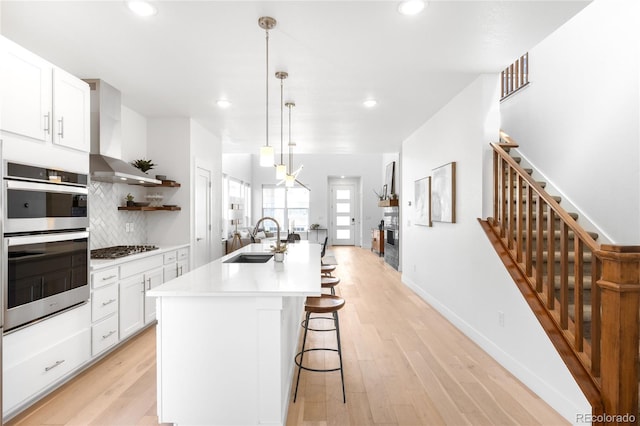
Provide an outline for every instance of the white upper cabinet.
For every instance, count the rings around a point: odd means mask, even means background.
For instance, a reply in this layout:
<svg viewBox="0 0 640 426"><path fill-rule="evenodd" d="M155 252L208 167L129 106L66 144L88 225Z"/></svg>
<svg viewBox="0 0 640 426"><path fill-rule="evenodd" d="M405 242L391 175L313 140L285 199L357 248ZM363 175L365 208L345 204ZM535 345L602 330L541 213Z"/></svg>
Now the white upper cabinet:
<svg viewBox="0 0 640 426"><path fill-rule="evenodd" d="M52 65L46 61L4 38L0 37L0 128L8 132L47 142L52 140Z"/></svg>
<svg viewBox="0 0 640 426"><path fill-rule="evenodd" d="M0 129L33 140L54 143L58 145L86 152L90 150L90 90L88 84L5 38L0 36Z"/></svg>
<svg viewBox="0 0 640 426"><path fill-rule="evenodd" d="M53 97L54 103L53 110L55 116L53 142L59 145L84 151L89 151L90 147L90 89L87 83L60 69L54 67L53 74Z"/></svg>

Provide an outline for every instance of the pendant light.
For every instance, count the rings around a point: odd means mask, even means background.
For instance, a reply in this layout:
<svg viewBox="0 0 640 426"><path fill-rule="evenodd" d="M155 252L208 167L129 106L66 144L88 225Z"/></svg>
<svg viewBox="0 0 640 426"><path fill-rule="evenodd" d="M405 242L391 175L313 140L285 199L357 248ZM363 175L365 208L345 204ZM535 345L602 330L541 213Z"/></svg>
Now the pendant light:
<svg viewBox="0 0 640 426"><path fill-rule="evenodd" d="M265 41L266 39L266 145L260 148L260 166L267 167L272 167L274 163L274 151L273 147L269 146L269 119L268 115L269 93L268 87L269 67L269 30L275 28L277 21L273 18L265 16L259 18L258 23L260 27L265 30L266 36Z"/></svg>
<svg viewBox="0 0 640 426"><path fill-rule="evenodd" d="M287 174L286 167L283 156L284 152L283 143L284 136L283 123L283 109L284 105L283 96L283 81L288 77L288 73L283 71L278 71L275 75L281 81L280 86L280 93L281 125L280 162L276 167L276 179L279 180L285 179Z"/></svg>
<svg viewBox="0 0 640 426"><path fill-rule="evenodd" d="M296 143L292 141L291 134L291 112L293 107L295 107L295 102L288 102L284 105L289 109L289 141L288 145L289 151L289 170L285 178L285 187L293 187L296 182L301 186L308 190L308 187L297 180L299 174L303 167L302 164L298 169L294 171L293 168L293 149L296 145Z"/></svg>

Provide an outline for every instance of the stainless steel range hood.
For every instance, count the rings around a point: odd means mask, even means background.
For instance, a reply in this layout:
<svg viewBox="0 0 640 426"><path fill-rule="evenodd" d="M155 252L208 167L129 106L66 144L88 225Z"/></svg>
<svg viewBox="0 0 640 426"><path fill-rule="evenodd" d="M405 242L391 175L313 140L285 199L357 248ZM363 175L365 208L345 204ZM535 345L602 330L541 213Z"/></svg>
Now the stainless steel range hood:
<svg viewBox="0 0 640 426"><path fill-rule="evenodd" d="M90 175L92 180L116 183L141 184L159 184L162 182L149 176L129 163L120 159L122 143L121 128L121 93L103 80L95 79L87 79L91 89L91 138Z"/></svg>

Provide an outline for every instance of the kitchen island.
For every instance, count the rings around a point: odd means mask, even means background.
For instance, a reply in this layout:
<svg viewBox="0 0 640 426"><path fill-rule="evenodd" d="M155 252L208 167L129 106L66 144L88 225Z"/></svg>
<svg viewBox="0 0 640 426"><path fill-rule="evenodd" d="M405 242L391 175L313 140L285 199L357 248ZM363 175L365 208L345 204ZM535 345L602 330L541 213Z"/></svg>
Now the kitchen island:
<svg viewBox="0 0 640 426"><path fill-rule="evenodd" d="M290 244L284 262L275 262L273 258L264 263L226 263L240 255L252 255L269 252L269 244L252 244L155 288L147 294L156 298L158 323L157 334L157 406L159 421L183 425L255 425L260 424L281 425L285 423L292 379L295 365L293 359L296 351L305 296L320 294L320 244Z"/></svg>

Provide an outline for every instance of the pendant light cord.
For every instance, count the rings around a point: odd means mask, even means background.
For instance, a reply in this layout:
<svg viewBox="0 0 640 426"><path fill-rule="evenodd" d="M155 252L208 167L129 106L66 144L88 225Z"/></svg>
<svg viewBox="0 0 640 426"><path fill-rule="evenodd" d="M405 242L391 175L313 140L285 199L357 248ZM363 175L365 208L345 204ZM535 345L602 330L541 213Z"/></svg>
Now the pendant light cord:
<svg viewBox="0 0 640 426"><path fill-rule="evenodd" d="M293 105L289 104L288 109L289 107L289 123L288 121L289 127L289 174L291 174L293 169L293 158L291 140L291 110Z"/></svg>
<svg viewBox="0 0 640 426"><path fill-rule="evenodd" d="M268 111L269 97L268 83L269 73L269 31L265 29L266 35L266 146L269 147L269 115Z"/></svg>
<svg viewBox="0 0 640 426"><path fill-rule="evenodd" d="M280 158L281 156L280 164L283 165L283 114L283 82L284 78L280 78L281 84L281 133L281 153Z"/></svg>

